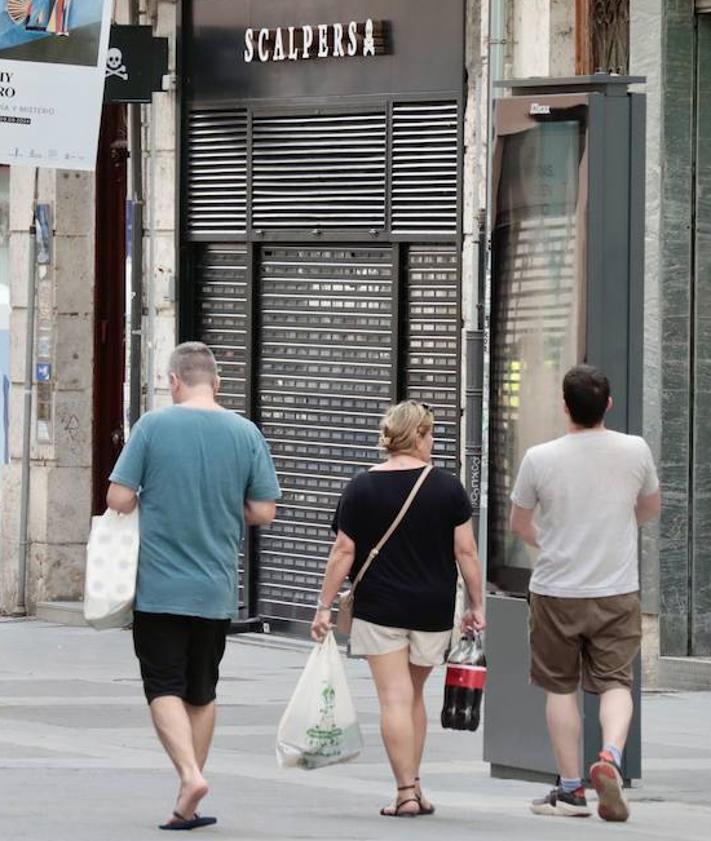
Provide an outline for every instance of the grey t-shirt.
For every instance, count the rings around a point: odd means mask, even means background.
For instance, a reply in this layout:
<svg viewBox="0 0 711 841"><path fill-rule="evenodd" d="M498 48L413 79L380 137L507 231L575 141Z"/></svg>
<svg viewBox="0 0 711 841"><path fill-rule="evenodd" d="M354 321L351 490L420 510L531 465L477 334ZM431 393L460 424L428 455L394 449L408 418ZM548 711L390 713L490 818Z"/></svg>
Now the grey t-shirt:
<svg viewBox="0 0 711 841"><path fill-rule="evenodd" d="M639 437L603 429L568 434L555 440L530 448L523 458L511 498L517 506L527 509L538 508L539 556L531 578L530 589L536 594L573 598L600 597L634 592L639 589L637 546L638 536L635 508L638 497L650 495L658 489L658 480L651 452L645 441Z"/></svg>

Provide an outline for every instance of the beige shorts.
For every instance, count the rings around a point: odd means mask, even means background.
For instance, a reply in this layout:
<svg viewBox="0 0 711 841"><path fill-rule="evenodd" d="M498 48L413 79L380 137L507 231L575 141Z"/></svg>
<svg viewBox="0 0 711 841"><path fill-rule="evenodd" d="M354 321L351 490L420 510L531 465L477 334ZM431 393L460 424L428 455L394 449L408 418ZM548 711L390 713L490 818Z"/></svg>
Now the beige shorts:
<svg viewBox="0 0 711 841"><path fill-rule="evenodd" d="M409 661L415 666L429 667L442 664L450 642L451 630L436 632L419 631L380 625L356 618L354 617L351 630L350 645L351 654L355 656L370 656L390 653L409 647Z"/></svg>

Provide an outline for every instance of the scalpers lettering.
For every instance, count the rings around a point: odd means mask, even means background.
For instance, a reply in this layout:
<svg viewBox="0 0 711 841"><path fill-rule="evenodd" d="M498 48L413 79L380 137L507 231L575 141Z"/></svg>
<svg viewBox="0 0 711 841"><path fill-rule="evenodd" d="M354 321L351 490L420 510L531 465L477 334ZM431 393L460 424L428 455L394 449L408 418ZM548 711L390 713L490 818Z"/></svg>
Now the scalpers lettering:
<svg viewBox="0 0 711 841"><path fill-rule="evenodd" d="M361 23L352 21L347 24L341 23L280 27L274 29L264 28L258 29L248 28L245 33L244 61L249 64L255 60L262 62L307 60L314 58L329 58L366 57L380 55L387 53L384 22L368 19Z"/></svg>

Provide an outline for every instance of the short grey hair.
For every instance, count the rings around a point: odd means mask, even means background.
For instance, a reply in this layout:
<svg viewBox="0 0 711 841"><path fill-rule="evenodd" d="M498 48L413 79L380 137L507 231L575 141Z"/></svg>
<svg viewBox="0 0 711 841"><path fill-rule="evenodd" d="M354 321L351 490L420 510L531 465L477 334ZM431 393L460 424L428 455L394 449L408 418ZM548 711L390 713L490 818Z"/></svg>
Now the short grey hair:
<svg viewBox="0 0 711 841"><path fill-rule="evenodd" d="M169 373L173 373L189 387L201 384L214 384L218 376L218 370L215 358L209 347L201 342L193 341L180 344L171 353L169 364Z"/></svg>

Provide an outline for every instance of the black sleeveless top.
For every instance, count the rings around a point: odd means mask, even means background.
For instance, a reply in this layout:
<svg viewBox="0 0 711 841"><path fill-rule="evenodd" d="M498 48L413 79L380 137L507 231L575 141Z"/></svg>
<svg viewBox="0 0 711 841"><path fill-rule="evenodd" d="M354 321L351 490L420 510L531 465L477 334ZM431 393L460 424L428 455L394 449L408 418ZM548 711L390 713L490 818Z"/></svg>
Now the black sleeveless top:
<svg viewBox="0 0 711 841"><path fill-rule="evenodd" d="M472 506L464 489L458 479L444 469L434 468L424 482L403 520L373 562L356 589L353 616L380 625L426 631L444 631L452 628L457 576L454 548L454 529L472 516ZM364 471L355 476L344 489L333 522L334 531L341 530L356 543L356 557L350 576L352 580L357 574L368 554L389 528L424 467L405 470Z"/></svg>

